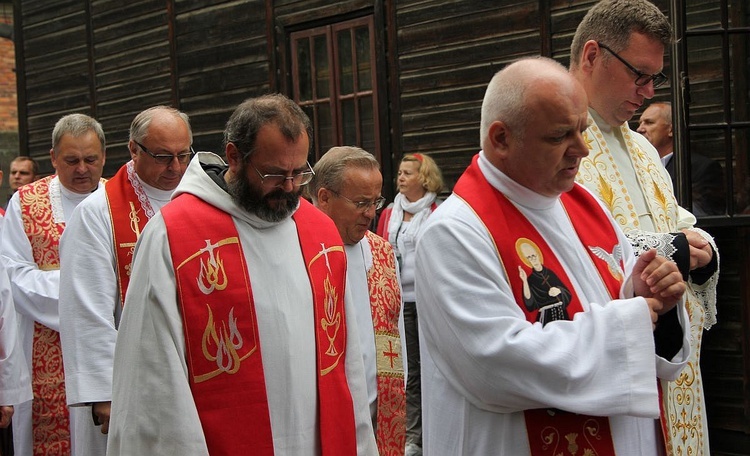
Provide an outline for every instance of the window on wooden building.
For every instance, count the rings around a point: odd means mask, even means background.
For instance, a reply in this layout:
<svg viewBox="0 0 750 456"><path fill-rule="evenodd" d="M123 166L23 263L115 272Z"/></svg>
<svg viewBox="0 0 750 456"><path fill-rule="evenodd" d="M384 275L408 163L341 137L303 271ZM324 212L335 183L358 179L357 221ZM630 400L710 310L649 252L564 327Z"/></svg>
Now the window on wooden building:
<svg viewBox="0 0 750 456"><path fill-rule="evenodd" d="M750 214L750 87L747 80L750 75L750 62L748 58L750 47L750 8L746 2L722 0L714 2L689 1L685 6L685 38L684 42L686 59L685 73L689 82L688 101L686 110L687 138L693 167L705 157L721 164L724 173L720 180L722 206L714 214L724 217L704 223L724 224L727 215L734 217ZM695 210L695 201L704 198L701 184L693 179L697 178L695 168L691 175L683 171L683 188L692 189L683 196L691 198Z"/></svg>
<svg viewBox="0 0 750 456"><path fill-rule="evenodd" d="M378 116L373 17L369 16L327 26L291 33L291 42L293 98L309 116L314 125L314 156L316 160L332 146L345 145L356 145L372 153L380 161L381 155Z"/></svg>

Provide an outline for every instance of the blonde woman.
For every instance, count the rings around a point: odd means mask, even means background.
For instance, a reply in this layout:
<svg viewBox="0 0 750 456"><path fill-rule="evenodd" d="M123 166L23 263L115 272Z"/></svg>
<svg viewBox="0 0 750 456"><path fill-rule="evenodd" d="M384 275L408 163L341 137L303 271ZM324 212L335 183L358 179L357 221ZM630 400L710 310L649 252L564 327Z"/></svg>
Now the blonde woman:
<svg viewBox="0 0 750 456"><path fill-rule="evenodd" d="M391 205L383 211L379 220L377 232L391 243L395 251L399 264L404 303L403 307L408 371L406 387L407 415L406 442L406 456L421 455L422 436L421 413L421 389L417 310L415 305L414 270L414 256L417 235L424 223L437 206L437 194L443 187L442 175L434 160L425 154L405 154L399 166L397 181L398 193Z"/></svg>

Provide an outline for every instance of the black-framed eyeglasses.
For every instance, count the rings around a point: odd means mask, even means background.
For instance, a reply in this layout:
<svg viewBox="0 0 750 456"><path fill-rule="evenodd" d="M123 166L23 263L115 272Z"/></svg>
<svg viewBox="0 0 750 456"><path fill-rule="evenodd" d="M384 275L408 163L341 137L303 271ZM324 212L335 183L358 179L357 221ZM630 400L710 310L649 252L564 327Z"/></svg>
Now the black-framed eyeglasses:
<svg viewBox="0 0 750 456"><path fill-rule="evenodd" d="M376 211L382 209L385 203L386 199L382 196L379 197L373 200L354 201L347 197L333 190L328 189L335 195L346 200L354 205L358 211L365 212L371 207L374 207Z"/></svg>
<svg viewBox="0 0 750 456"><path fill-rule="evenodd" d="M653 87L656 88L664 84L668 78L661 72L649 75L642 72L637 69L607 46L597 41L598 46L606 50L626 66L631 71L637 76L635 82L636 86L644 86L653 81Z"/></svg>
<svg viewBox="0 0 750 456"><path fill-rule="evenodd" d="M134 140L135 144L136 144L147 154L152 157L157 164L164 165L169 165L176 158L179 164L185 164L189 162L192 157L195 153L191 146L190 148L190 152L183 153L174 155L170 154L154 154L151 152L143 145L137 141Z"/></svg>
<svg viewBox="0 0 750 456"><path fill-rule="evenodd" d="M273 188L278 188L283 187L286 181L291 181L294 187L303 186L309 184L313 178L315 174L309 162L305 162L308 168L308 171L299 172L289 176L282 174L263 174L251 163L249 163L261 179L261 184Z"/></svg>

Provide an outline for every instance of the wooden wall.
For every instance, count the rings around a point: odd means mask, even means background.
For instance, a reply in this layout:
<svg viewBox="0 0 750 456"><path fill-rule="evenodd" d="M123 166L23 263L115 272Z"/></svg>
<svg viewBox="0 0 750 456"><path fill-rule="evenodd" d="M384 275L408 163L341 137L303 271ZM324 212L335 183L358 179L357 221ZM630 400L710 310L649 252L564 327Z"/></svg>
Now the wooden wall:
<svg viewBox="0 0 750 456"><path fill-rule="evenodd" d="M394 127L398 132L402 153L425 152L435 158L444 174L449 190L468 164L471 157L479 151L479 124L481 103L487 84L495 73L515 58L541 53L540 36L539 2L534 0L502 2L483 1L477 2L456 2L449 0L433 0L429 1L407 0L398 2L395 19L397 32L400 117Z"/></svg>
<svg viewBox="0 0 750 456"><path fill-rule="evenodd" d="M494 73L518 57L543 53L568 65L568 50L575 28L595 0L341 0L87 0L15 0L17 70L19 82L19 133L22 149L41 161L43 172L52 171L47 159L52 125L62 115L76 111L91 114L102 122L109 141L106 175L111 175L128 157L125 145L131 120L139 111L156 104L171 104L191 115L196 150L221 151L222 131L229 114L243 99L271 91L291 92L287 35L294 31L365 15L374 15L376 32L380 117L385 196L392 196L395 171L403 153L422 152L431 154L443 170L449 189L479 148L480 107L485 88ZM724 255L719 293L719 324L706 335L703 351L710 425L715 441L714 454L750 454L750 322L748 318L750 271L747 227L738 225L710 227ZM716 21L717 1L688 0L691 24ZM658 99L671 98L669 86L659 90ZM664 12L669 10L670 0L655 1Z"/></svg>
<svg viewBox="0 0 750 456"><path fill-rule="evenodd" d="M17 50L21 58L19 90L21 148L40 161L43 173L53 171L47 158L52 127L58 118L70 112L82 112L93 116L103 124L108 144L108 160L104 175L111 175L129 158L126 146L130 122L137 113L151 106L162 104L178 107L191 116L196 150L220 151L223 127L232 110L245 98L270 91L272 86L265 0L211 2L188 0L95 0L88 2L69 0L26 0L18 3L16 17L20 17Z"/></svg>

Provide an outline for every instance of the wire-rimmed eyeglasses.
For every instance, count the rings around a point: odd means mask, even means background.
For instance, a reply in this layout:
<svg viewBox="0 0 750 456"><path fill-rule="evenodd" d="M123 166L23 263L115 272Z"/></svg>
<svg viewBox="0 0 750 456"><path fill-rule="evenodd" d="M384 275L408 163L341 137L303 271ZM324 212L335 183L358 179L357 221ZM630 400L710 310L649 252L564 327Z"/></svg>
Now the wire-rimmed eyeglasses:
<svg viewBox="0 0 750 456"><path fill-rule="evenodd" d="M667 80L667 76L661 72L654 74L647 74L640 71L607 46L597 41L598 46L606 50L621 62L632 72L637 76L635 82L636 86L644 86L653 81L653 87L656 88L664 84Z"/></svg>
<svg viewBox="0 0 750 456"><path fill-rule="evenodd" d="M376 211L382 209L385 203L386 199L382 196L379 197L373 200L354 201L347 197L333 190L328 189L335 195L346 200L354 205L358 211L365 212L371 207L374 207Z"/></svg>
<svg viewBox="0 0 750 456"><path fill-rule="evenodd" d="M183 153L174 155L170 154L155 154L151 152L143 145L137 141L134 140L135 144L136 144L147 154L152 157L157 164L164 165L169 165L176 158L179 164L186 164L191 159L194 154L194 150L190 146L190 152Z"/></svg>
<svg viewBox="0 0 750 456"><path fill-rule="evenodd" d="M294 187L303 186L309 184L313 178L315 174L308 161L307 163L308 171L299 172L291 175L290 177L283 174L263 174L251 163L249 163L261 179L261 184L273 188L279 188L284 186L287 181L291 181Z"/></svg>

